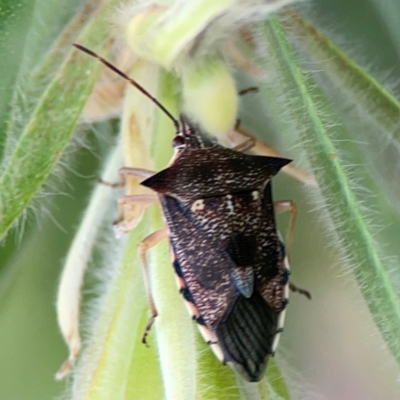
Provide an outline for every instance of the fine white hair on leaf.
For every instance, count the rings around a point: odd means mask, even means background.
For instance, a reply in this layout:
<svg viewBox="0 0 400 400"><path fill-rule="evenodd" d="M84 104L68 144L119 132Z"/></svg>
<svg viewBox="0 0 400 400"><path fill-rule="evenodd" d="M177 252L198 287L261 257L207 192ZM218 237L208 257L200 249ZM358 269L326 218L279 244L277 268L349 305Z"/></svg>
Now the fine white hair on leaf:
<svg viewBox="0 0 400 400"><path fill-rule="evenodd" d="M240 398L247 399L258 400L262 400L257 384L255 384L251 382L246 381L240 376L236 373L235 374L236 382L240 392Z"/></svg>
<svg viewBox="0 0 400 400"><path fill-rule="evenodd" d="M110 203L113 198L112 189L103 185L98 185L93 193L87 210L71 246L63 270L58 291L56 308L57 308L58 323L62 334L69 348L69 356L55 376L57 380L62 379L70 370L80 350L81 344L79 329L79 323L81 292L84 276L98 232ZM115 179L115 173L122 162L122 155L121 146L117 145L111 154L106 164L103 177L107 180Z"/></svg>
<svg viewBox="0 0 400 400"><path fill-rule="evenodd" d="M209 24L206 30L201 32L201 47L196 42L196 54L202 57L207 55L212 47L218 46L223 41L232 37L232 32L236 31L242 26L255 22L264 20L267 15L278 11L284 7L294 2L293 0L258 1L239 1L227 8L226 12L222 13Z"/></svg>
<svg viewBox="0 0 400 400"><path fill-rule="evenodd" d="M379 212L373 204L373 195L364 185L361 179L362 167L359 160L353 159L347 148L347 144L352 143L355 147L360 145L342 132L342 126L325 106L323 102L315 102L313 106L316 114L327 130L334 150L333 156L338 158L349 188L353 194L354 204L356 204L363 222L368 231L370 241L383 263L385 261L385 254L377 238L377 231L382 230L382 224L378 222ZM325 198L320 195L312 197L311 202L322 211L322 218L332 239L332 244L336 249L340 249L340 257L342 268L347 271L360 271L364 259L367 260L367 255L359 254L354 258L354 249L349 241L345 241L342 236L348 229L348 225L344 215L344 210L340 208L336 202L336 198ZM305 126L290 124L290 120L294 119L291 114L298 106L295 101L290 104L290 88L285 94L291 107L287 107L288 112L287 119L287 129L294 125L304 131ZM274 68L274 63L268 61L273 57L268 57L263 46L257 48L260 57ZM314 161L313 172L317 178L323 176L323 171ZM311 138L302 132L299 139L306 148ZM366 277L364 276L358 280L359 286L366 292ZM324 194L329 193L329 186L333 186L334 182L324 182L325 188ZM311 83L310 90L318 89L315 83ZM276 83L280 83L279 78L279 73L276 73ZM310 159L319 156L319 154L310 154ZM311 75L309 71L304 72L307 76ZM293 99L296 99L296 93L293 93ZM259 34L256 30L255 35Z"/></svg>
<svg viewBox="0 0 400 400"><path fill-rule="evenodd" d="M279 365L289 389L291 399L302 400L306 400L310 399L317 400L328 400L326 396L319 392L318 393L318 388L308 382L306 376L309 371L305 370L300 371L293 367L292 362L293 356L294 355L280 345L278 352ZM261 383L266 385L269 392L274 391L273 386L273 381L267 380L263 380ZM275 396L270 395L271 400L280 400L283 398L275 393Z"/></svg>
<svg viewBox="0 0 400 400"><path fill-rule="evenodd" d="M143 39L142 35L134 40L134 45L138 51L148 51L149 41L160 35L160 30L171 34L177 27L176 21L188 21L193 20L196 28L185 37L181 37L180 43L175 43L167 63L169 68L178 69L183 68L194 59L207 57L212 53L227 39L232 39L232 33L238 30L243 25L262 20L269 14L275 12L292 3L294 0L278 0L264 1L258 0L236 1L227 1L223 4L216 2L212 5L208 4L201 5L199 1L186 1L179 0L155 4L146 0L142 0L120 8L115 18L115 23L120 31L120 36L125 36L124 31L135 18L139 20L146 17L154 11L158 11L162 14L158 18L158 22L145 34ZM197 14L200 10L207 16L203 18Z"/></svg>

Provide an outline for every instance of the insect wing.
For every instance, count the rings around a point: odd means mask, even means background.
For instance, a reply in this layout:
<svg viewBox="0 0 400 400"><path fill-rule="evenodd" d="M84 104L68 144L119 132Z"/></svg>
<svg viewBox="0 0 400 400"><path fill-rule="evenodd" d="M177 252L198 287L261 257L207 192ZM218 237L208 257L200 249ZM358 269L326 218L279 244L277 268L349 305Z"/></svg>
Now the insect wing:
<svg viewBox="0 0 400 400"><path fill-rule="evenodd" d="M199 328L207 341L214 344L213 350L222 361L230 364L248 380L257 381L262 377L269 356L274 350L274 341L278 328L278 318L285 296L282 283L283 267L282 247L275 228L275 222L271 199L270 182L261 193L255 190L195 200L190 206L183 206L177 199L167 196L162 197L163 207L171 233L171 242L176 258L174 264L180 283L181 289L190 311L199 324Z"/></svg>
<svg viewBox="0 0 400 400"><path fill-rule="evenodd" d="M222 249L213 248L209 238L203 231L199 230L188 212L184 212L178 200L166 196L161 199L170 231L170 240L175 256L175 267L177 274L183 278L187 291L183 292L186 300L192 302L198 311L197 317L201 316L205 324L212 329L220 319L235 293L235 289L229 272L235 266Z"/></svg>

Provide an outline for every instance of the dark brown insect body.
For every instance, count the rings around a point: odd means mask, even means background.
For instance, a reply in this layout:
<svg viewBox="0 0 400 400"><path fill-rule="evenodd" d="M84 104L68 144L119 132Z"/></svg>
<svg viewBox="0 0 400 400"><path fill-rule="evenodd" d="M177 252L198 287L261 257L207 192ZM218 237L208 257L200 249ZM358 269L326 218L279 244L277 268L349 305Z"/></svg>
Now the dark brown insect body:
<svg viewBox="0 0 400 400"><path fill-rule="evenodd" d="M156 191L159 195L170 234L170 241L175 258L173 262L181 292L193 317L196 321L202 334L220 360L230 365L249 381L257 381L262 378L269 356L274 353L283 324L284 310L287 303L289 270L284 253L284 248L276 229L270 179L291 160L279 158L248 155L223 147L211 141L191 125L185 117L181 117L182 129L174 139L175 155L168 168L145 180L142 184Z"/></svg>
<svg viewBox="0 0 400 400"><path fill-rule="evenodd" d="M133 175L146 178L142 184L158 193L168 227L155 232L141 242L139 250L143 263L150 306L152 315L146 327L143 342L157 315L157 310L151 294L146 257L146 250L169 234L174 257L173 262L180 290L186 302L187 307L205 339L222 362L227 363L249 381L257 381L262 378L269 356L274 354L282 330L289 289L289 268L283 245L276 228L274 205L283 210L290 209L295 216L295 207L290 201L273 203L271 191L271 178L291 160L281 158L249 155L220 146L196 128L183 115L179 123L170 112L135 81L104 59L85 47L75 44L77 48L98 59L129 82L155 103L173 122L177 131L173 144L175 155L166 169L154 174L150 171L133 168L121 168L120 175ZM148 195L127 196L126 201L152 202L153 198ZM310 297L309 293L294 286L290 288Z"/></svg>

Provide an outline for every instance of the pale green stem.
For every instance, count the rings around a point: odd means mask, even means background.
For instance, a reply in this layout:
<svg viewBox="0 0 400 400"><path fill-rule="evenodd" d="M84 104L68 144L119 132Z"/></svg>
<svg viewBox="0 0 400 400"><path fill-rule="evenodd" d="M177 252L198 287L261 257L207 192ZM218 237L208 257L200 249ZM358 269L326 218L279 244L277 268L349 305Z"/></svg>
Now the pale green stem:
<svg viewBox="0 0 400 400"><path fill-rule="evenodd" d="M206 54L210 56L214 55L216 51L215 41L220 38L224 38L227 33L235 29L231 29L245 20L254 20L254 14L257 13L259 19L293 2L292 0L278 0L261 3L235 0L201 0L197 1L169 1L154 7L149 7L143 12L128 22L126 32L126 41L131 47L135 53L146 59L156 62L169 70L176 69L180 71L184 70L190 63L198 61Z"/></svg>
<svg viewBox="0 0 400 400"><path fill-rule="evenodd" d="M149 25L137 32L137 22L133 20L127 30L127 41L138 54L153 60L169 69L176 57L182 53L183 49L203 31L211 21L217 17L236 2L236 0L223 0L216 2L212 0L201 0L203 1L181 3L177 2L175 7L166 8L165 13L162 8L159 18L153 19ZM150 14L150 20L154 16ZM143 53L143 49L148 50ZM157 35L153 34L156 30Z"/></svg>
<svg viewBox="0 0 400 400"><path fill-rule="evenodd" d="M154 300L159 313L155 325L156 336L166 400L177 400L194 399L196 395L196 373L197 367L194 340L194 328L193 323L186 310L175 280L168 240L165 240L151 251L152 280ZM165 168L172 154L172 140L175 129L171 121L164 115L158 113L159 117L156 121L153 137L152 155L157 170ZM173 89L177 81L165 73L161 73L159 80L158 98L165 107L176 116L177 104ZM165 224L159 209L152 212L152 230L158 229Z"/></svg>
<svg viewBox="0 0 400 400"><path fill-rule="evenodd" d="M115 270L114 276L109 283L105 294L99 306L99 314L94 317L92 335L75 372L71 395L71 399L100 400L105 399L125 400L128 379L131 371L131 361L135 347L140 343L143 330L141 323L143 312L146 306L146 297L143 285L142 273L137 251L138 244L146 234L148 221L145 217L135 230L130 234L121 266ZM158 393L159 377L154 369L151 373L151 384ZM154 351L149 351L144 357L155 357ZM135 359L140 364L141 360ZM140 385L137 390L141 390Z"/></svg>
<svg viewBox="0 0 400 400"><path fill-rule="evenodd" d="M58 290L57 299L57 314L59 327L69 348L69 358L57 375L57 379L61 379L69 372L70 368L79 352L81 343L79 328L79 324L81 303L81 292L84 279L84 275L91 258L96 239L98 239L99 231L109 210L112 199L115 201L115 196L112 188L99 184L94 190L80 226L70 248L62 273ZM121 166L122 158L121 146L119 145L112 152L102 176L107 181L111 181L117 179L116 174L117 169Z"/></svg>
<svg viewBox="0 0 400 400"><path fill-rule="evenodd" d="M148 215L129 236L122 262L118 268L107 266L112 272L112 278L104 282L106 289L98 308L94 313L96 319L88 324L92 332L89 344L84 350L75 372L72 393L73 399L111 399L120 400L140 398L160 398L162 387L153 338L150 334L149 341L152 346L148 351L141 342L148 316L147 297L144 290L142 268L138 253L138 244L149 234L150 220ZM122 135L124 153L135 144L134 139L138 141L147 135L151 135L153 121L154 105L137 90L129 90L126 96L126 107L124 107L124 121L133 122L122 124ZM147 63L135 63L133 70L134 78L139 74L142 85L157 88L158 76L158 69L149 67ZM141 151L146 154L146 145L142 143ZM106 245L104 252L109 252ZM125 160L130 163L135 160Z"/></svg>

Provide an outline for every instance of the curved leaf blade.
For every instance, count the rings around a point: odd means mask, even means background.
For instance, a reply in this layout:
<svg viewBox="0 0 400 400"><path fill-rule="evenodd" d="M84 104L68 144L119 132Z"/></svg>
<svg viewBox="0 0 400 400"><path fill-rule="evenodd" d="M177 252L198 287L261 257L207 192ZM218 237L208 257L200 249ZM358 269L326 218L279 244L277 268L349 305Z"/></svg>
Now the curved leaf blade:
<svg viewBox="0 0 400 400"><path fill-rule="evenodd" d="M269 25L262 29L262 43L268 48L273 48L278 50L274 55L277 59L277 70L281 78L291 89L292 106L298 123L302 144L308 155L311 166L318 178L322 195L327 206L334 225L334 232L339 241L346 246L338 244L352 267L360 289L377 327L396 360L400 363L400 345L398 339L400 335L400 305L398 296L388 273L378 246L363 213L351 182L333 141L330 135L336 131L345 128L336 126L329 118L328 109L324 96L311 79L303 73L298 64L295 54L277 17L272 17ZM329 124L330 133L326 128Z"/></svg>
<svg viewBox="0 0 400 400"><path fill-rule="evenodd" d="M24 131L19 139L0 176L0 239L4 237L7 232L26 207L34 195L40 188L49 175L52 168L59 159L73 132L82 109L97 79L100 65L90 58L71 50L50 84L39 101ZM106 29L107 22L104 16L107 11L107 1L80 35L79 40L94 49L106 49L108 45Z"/></svg>

